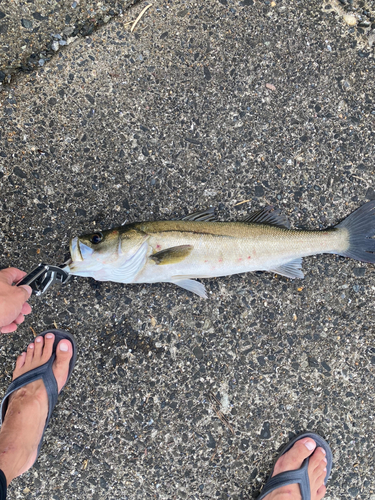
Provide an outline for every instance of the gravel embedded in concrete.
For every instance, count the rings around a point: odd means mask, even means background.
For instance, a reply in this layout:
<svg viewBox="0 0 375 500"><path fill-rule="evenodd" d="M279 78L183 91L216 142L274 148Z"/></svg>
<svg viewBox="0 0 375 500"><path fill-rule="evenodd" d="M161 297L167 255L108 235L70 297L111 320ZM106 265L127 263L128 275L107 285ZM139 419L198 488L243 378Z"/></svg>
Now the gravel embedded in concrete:
<svg viewBox="0 0 375 500"><path fill-rule="evenodd" d="M56 34L67 39L88 36L115 17L120 16L139 0L126 0L120 1L108 0L93 2L86 0L75 2L71 0L30 0L26 2L5 0L0 7L0 92L2 89L1 84L9 84L21 72L29 72L43 65L38 62L42 59L50 60L57 49L52 48Z"/></svg>
<svg viewBox="0 0 375 500"><path fill-rule="evenodd" d="M209 206L217 206L220 220L236 220L268 204L280 207L295 227L321 229L335 224L368 199L374 199L375 108L374 99L374 49L353 47L354 33L337 12L322 8L321 2L208 1L203 4L179 1L158 3L148 10L133 34L119 18L61 50L40 69L17 79L3 94L0 164L1 211L0 244L3 266L16 265L28 271L40 261L55 264L64 262L70 236L135 220L172 219ZM38 463L10 487L9 498L44 499L255 498L266 478L278 449L294 434L309 428L328 439L334 454L334 467L326 498L370 498L375 495L373 437L375 349L374 340L374 267L328 254L304 259L305 279L292 281L272 274L260 273L204 280L210 296L206 302L172 285L124 285L74 277L65 287L51 289L42 299L32 299L33 313L15 334L1 338L2 390L9 384L14 359L33 334L55 325L75 333L79 346L78 366L54 413Z"/></svg>

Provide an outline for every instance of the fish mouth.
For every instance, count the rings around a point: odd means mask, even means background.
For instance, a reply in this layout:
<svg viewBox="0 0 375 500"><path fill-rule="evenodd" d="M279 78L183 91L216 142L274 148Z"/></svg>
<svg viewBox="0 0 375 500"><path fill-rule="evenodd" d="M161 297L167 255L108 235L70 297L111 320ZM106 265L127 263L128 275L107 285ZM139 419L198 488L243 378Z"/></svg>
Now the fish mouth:
<svg viewBox="0 0 375 500"><path fill-rule="evenodd" d="M71 240L70 246L70 250L73 263L74 262L83 262L86 258L86 261L91 258L92 254L94 253L94 251L91 247L80 241L78 237L76 237Z"/></svg>
<svg viewBox="0 0 375 500"><path fill-rule="evenodd" d="M71 257L73 262L82 262L83 260L78 239L78 237L75 237L71 239L70 244L70 251Z"/></svg>

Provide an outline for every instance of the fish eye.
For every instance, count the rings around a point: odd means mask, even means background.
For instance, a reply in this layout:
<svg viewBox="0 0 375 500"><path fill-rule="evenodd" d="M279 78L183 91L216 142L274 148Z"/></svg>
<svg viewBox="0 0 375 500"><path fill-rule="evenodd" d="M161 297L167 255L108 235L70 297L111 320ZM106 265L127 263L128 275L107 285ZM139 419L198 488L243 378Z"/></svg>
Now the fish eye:
<svg viewBox="0 0 375 500"><path fill-rule="evenodd" d="M91 243L96 244L100 243L102 241L103 237L102 233L94 233L90 239Z"/></svg>

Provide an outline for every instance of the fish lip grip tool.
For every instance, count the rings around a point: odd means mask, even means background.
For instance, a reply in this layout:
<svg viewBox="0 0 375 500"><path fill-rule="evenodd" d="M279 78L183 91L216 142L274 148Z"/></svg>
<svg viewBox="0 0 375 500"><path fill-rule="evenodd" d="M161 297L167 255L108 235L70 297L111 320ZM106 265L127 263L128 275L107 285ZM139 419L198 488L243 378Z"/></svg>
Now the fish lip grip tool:
<svg viewBox="0 0 375 500"><path fill-rule="evenodd" d="M66 265L61 266L47 265L43 263L39 263L33 270L17 283L17 286L24 285L29 285L32 289L32 294L39 296L43 295L53 285L57 283L60 284L65 284L69 279L72 276L62 268Z"/></svg>

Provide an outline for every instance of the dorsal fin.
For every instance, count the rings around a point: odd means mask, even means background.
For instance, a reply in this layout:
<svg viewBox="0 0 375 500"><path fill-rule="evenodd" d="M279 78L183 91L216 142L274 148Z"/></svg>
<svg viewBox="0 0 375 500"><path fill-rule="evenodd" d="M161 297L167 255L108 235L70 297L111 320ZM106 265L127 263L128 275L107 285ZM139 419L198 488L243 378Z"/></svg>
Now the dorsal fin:
<svg viewBox="0 0 375 500"><path fill-rule="evenodd" d="M281 213L279 209L275 209L271 206L268 206L260 210L254 212L247 216L244 220L244 222L249 223L253 223L271 225L283 228L290 229L290 223L286 216Z"/></svg>
<svg viewBox="0 0 375 500"><path fill-rule="evenodd" d="M215 209L214 207L210 207L210 208L203 211L196 212L188 215L180 219L180 220L199 221L215 221L217 220L214 211L215 213Z"/></svg>

